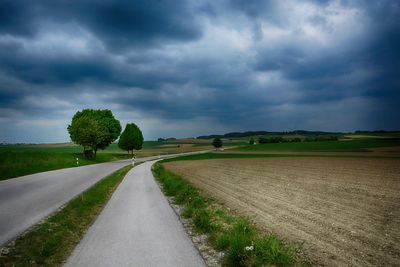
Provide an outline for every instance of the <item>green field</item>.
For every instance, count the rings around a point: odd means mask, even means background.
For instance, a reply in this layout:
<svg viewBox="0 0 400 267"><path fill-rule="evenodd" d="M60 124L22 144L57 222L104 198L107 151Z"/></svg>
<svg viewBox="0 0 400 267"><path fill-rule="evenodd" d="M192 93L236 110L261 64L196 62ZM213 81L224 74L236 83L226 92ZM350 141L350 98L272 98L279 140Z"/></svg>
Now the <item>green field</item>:
<svg viewBox="0 0 400 267"><path fill-rule="evenodd" d="M96 159L87 159L82 156L82 148L78 146L67 146L51 147L16 145L7 145L5 146L0 146L0 180L11 178L34 173L63 168L73 167L77 166L76 162L76 158L79 158L79 166L104 162L115 160L126 159L127 155L117 148L116 145L112 145L108 150L98 152Z"/></svg>
<svg viewBox="0 0 400 267"><path fill-rule="evenodd" d="M105 162L116 160L127 159L131 157L124 151L120 149L116 143L112 143L106 150L99 150L96 159L87 159L82 155L83 147L71 144L56 144L34 145L0 145L0 180L46 171L77 166L75 158L79 158L79 166ZM174 153L174 149L164 145L176 145L177 148L181 143L177 141L171 142L145 141L143 144L143 149L137 154L139 157L157 155L167 153ZM188 144L199 145L194 139L184 143ZM207 142L203 145L209 145Z"/></svg>
<svg viewBox="0 0 400 267"><path fill-rule="evenodd" d="M283 143L260 144L254 145L249 145L242 147L234 149L235 151L248 152L252 152L283 151L326 151L349 152L367 152L369 148L385 147L400 146L400 139L395 139L385 138L379 139L375 138L371 139L355 139L335 141L325 141L303 142L291 143L293 142Z"/></svg>

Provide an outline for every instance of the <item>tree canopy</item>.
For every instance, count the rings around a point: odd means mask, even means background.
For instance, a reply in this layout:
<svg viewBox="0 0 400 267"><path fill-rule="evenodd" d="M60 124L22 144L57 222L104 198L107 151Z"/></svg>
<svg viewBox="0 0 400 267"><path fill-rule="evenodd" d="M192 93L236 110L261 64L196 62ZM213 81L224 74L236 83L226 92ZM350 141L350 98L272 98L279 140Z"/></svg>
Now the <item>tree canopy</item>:
<svg viewBox="0 0 400 267"><path fill-rule="evenodd" d="M140 150L142 147L144 139L142 133L140 129L137 125L133 123L130 123L126 125L125 129L121 135L119 140L118 145L121 149L125 150L129 153L131 151L133 156L133 150Z"/></svg>
<svg viewBox="0 0 400 267"><path fill-rule="evenodd" d="M214 139L212 143L212 144L215 148L219 148L222 147L223 143L221 139L217 137L217 138Z"/></svg>
<svg viewBox="0 0 400 267"><path fill-rule="evenodd" d="M74 143L84 146L84 151L91 150L94 152L94 157L96 157L97 151L99 149L104 149L114 141L117 139L121 131L121 127L120 123L113 115L111 110L103 110L86 109L77 112L73 117L70 125L68 125L68 130L71 139Z"/></svg>

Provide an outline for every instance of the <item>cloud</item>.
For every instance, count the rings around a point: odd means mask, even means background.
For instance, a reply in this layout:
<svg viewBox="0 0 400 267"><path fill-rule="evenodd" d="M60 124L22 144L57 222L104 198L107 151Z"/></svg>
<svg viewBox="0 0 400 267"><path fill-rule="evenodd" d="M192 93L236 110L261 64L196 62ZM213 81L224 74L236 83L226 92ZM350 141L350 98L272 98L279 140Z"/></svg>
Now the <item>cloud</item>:
<svg viewBox="0 0 400 267"><path fill-rule="evenodd" d="M38 1L27 3L21 0L6 1L1 2L2 17L0 31L4 34L15 34L21 36L31 37L40 31L42 27L54 24L76 23L99 38L108 48L115 51L156 45L161 42L180 41L188 41L199 38L201 34L201 29L193 18L193 12L185 2L181 3L174 1L164 0L151 2L143 2L139 1L131 2L115 0L96 1L86 0L73 2L67 1Z"/></svg>
<svg viewBox="0 0 400 267"><path fill-rule="evenodd" d="M247 1L236 0L214 1L188 1L182 2L161 0L156 2L96 1L37 1L33 2L4 0L0 4L0 119L2 126L0 140L19 141L69 140L65 127L74 113L81 108L110 108L124 123L133 120L143 125L146 139L170 136L193 136L217 132L244 130L288 130L298 128L321 130L395 129L399 121L400 111L396 103L400 100L400 83L399 26L400 4L395 1L334 0L330 1L291 0ZM29 125L29 132L14 134L24 125ZM40 127L56 134L50 138Z"/></svg>

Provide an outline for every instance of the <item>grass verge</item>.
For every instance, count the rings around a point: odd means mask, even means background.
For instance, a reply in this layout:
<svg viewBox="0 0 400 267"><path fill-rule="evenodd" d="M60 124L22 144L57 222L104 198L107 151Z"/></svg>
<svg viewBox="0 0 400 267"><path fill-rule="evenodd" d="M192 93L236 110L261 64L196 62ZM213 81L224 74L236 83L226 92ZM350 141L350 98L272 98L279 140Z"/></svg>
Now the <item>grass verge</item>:
<svg viewBox="0 0 400 267"><path fill-rule="evenodd" d="M156 178L160 183L166 195L172 197L175 204L183 205L184 209L182 215L187 218L191 218L195 228L199 232L208 234L211 245L217 249L225 252L222 264L224 266L264 266L268 265L281 266L301 266L308 265L297 258L295 249L284 245L275 235L265 235L258 229L246 218L239 216L234 216L213 205L211 200L206 198L195 188L190 183L179 176L170 172L166 171L162 164L156 163L153 168L153 172Z"/></svg>
<svg viewBox="0 0 400 267"><path fill-rule="evenodd" d="M86 230L92 223L101 211L115 190L126 174L132 167L126 166L103 179L77 197L70 201L67 205L40 224L36 226L30 231L16 239L10 246L3 248L0 257L0 266L60 266L67 258L83 236Z"/></svg>

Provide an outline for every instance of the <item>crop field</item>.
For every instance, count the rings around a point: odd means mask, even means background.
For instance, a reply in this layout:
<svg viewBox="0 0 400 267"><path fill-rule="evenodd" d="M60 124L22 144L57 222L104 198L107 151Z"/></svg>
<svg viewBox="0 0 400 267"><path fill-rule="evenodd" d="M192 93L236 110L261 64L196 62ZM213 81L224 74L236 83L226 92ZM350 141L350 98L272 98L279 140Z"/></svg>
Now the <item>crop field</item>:
<svg viewBox="0 0 400 267"><path fill-rule="evenodd" d="M290 143L292 142L284 143L277 143L263 144L251 145L240 147L235 149L236 151L245 152L256 152L279 151L299 151L303 152L314 151L324 152L328 151L333 152L370 152L372 148L391 147L400 147L400 138L385 138L381 137L380 139L376 138L355 139L351 139L336 141L324 141L306 142Z"/></svg>
<svg viewBox="0 0 400 267"><path fill-rule="evenodd" d="M276 233L290 244L299 246L305 257L310 259L315 265L334 266L400 266L400 159L348 158L289 157L289 158L233 159L194 160L163 163L168 170L181 175L208 195L237 213L249 216L262 229Z"/></svg>

